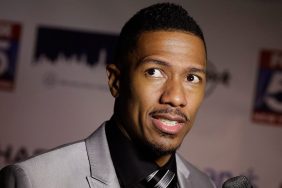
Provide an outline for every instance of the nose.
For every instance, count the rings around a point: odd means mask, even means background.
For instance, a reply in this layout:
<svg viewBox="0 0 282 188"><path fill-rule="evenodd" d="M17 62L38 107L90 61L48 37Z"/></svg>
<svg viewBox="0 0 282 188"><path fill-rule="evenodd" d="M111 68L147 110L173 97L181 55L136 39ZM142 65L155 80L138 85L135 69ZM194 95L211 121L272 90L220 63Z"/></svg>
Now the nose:
<svg viewBox="0 0 282 188"><path fill-rule="evenodd" d="M163 104L167 104L173 107L183 107L187 105L187 101L186 96L187 94L184 87L183 87L182 83L176 80L169 80L171 81L167 81L165 85L160 99L160 103Z"/></svg>

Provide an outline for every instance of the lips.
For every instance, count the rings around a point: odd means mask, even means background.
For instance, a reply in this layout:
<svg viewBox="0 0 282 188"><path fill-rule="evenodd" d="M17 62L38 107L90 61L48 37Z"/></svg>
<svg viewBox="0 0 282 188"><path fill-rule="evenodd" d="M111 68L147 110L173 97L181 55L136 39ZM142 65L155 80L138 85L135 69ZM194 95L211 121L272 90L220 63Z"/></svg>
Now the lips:
<svg viewBox="0 0 282 188"><path fill-rule="evenodd" d="M156 114L152 116L152 120L153 124L157 129L163 133L174 135L174 134L178 134L181 130L183 126L185 126L186 119L183 117L179 115L171 114Z"/></svg>

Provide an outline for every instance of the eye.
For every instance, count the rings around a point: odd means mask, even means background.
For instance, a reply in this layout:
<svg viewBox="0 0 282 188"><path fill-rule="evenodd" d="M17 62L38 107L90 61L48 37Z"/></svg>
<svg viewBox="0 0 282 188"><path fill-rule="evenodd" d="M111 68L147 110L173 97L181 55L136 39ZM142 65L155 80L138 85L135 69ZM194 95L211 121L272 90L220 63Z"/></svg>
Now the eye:
<svg viewBox="0 0 282 188"><path fill-rule="evenodd" d="M198 83L202 80L201 79L199 76L191 74L190 73L187 77L187 81L190 82L194 83Z"/></svg>
<svg viewBox="0 0 282 188"><path fill-rule="evenodd" d="M158 69L154 68L149 68L151 69L146 70L145 74L148 76L152 77L159 78L163 77L162 71Z"/></svg>

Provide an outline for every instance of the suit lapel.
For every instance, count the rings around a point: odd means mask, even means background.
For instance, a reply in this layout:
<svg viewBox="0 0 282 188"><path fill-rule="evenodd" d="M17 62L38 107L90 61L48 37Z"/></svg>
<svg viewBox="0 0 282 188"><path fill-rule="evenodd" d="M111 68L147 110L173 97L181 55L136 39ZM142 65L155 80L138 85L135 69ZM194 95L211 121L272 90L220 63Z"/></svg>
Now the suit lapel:
<svg viewBox="0 0 282 188"><path fill-rule="evenodd" d="M118 188L120 187L118 181L113 164L111 158L107 141L105 131L105 123L97 129L94 133L87 138L85 142L89 160L91 173L91 177L87 177L87 180L89 184L90 188L107 188L105 187L114 188Z"/></svg>
<svg viewBox="0 0 282 188"><path fill-rule="evenodd" d="M189 178L190 173L188 169L178 154L176 154L177 173L179 185L180 185L180 188L193 188L192 185L192 183L190 179Z"/></svg>

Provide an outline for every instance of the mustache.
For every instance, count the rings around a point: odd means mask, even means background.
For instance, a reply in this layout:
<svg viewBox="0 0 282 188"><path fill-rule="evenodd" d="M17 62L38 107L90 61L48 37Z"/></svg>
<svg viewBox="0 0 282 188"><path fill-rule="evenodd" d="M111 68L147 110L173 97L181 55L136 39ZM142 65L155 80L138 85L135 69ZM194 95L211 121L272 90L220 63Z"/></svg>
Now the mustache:
<svg viewBox="0 0 282 188"><path fill-rule="evenodd" d="M189 121L190 123L191 119L190 121L190 117L189 117L180 110L177 108L165 108L167 109L162 109L154 110L153 112L149 113L149 115L154 116L160 114L167 114L176 115L180 116L186 120L184 121Z"/></svg>

